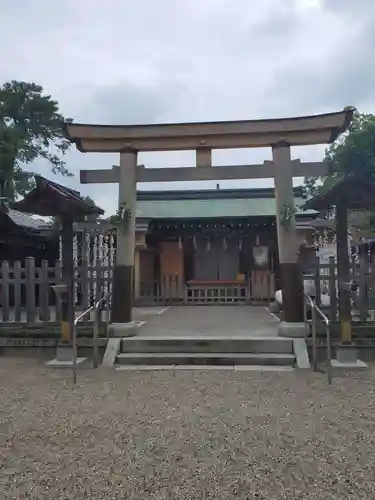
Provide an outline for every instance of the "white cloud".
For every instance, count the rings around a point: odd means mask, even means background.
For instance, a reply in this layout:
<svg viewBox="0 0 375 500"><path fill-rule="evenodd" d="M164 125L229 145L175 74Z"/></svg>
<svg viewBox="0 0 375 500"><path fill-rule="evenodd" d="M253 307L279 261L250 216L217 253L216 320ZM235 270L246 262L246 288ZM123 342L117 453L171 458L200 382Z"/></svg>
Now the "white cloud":
<svg viewBox="0 0 375 500"><path fill-rule="evenodd" d="M42 2L38 0L1 2L0 27L3 39L9 43L3 48L0 81L19 79L34 81L40 84L59 101L62 112L78 121L125 123L218 120L264 118L333 111L349 104L357 105L367 111L372 111L375 103L372 93L375 81L370 59L375 47L374 21L375 11L373 0L265 0L261 2L245 2L241 0L139 0L135 2L129 0ZM115 211L117 186L80 186L76 177L66 182L92 197L107 210ZM76 173L82 168L110 167L116 160L115 156L81 154L73 150L67 157L67 166ZM270 152L262 150L215 152L214 159L217 164L258 162L270 157ZM185 165L195 160L193 153L140 154L140 161L148 166ZM319 160L325 147L297 149L292 153L304 159ZM38 162L34 168L46 174L49 167ZM234 185L228 182L220 182L223 187ZM264 185L269 181L257 181Z"/></svg>

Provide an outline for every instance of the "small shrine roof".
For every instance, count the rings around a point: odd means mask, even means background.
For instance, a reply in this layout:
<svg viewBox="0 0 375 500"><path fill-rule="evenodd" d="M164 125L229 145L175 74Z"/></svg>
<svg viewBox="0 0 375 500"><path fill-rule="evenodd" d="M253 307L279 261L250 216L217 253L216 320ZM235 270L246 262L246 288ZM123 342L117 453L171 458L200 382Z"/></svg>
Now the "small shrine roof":
<svg viewBox="0 0 375 500"><path fill-rule="evenodd" d="M105 212L100 208L90 203L81 197L78 191L73 190L59 184L51 181L41 176L35 176L36 187L29 192L22 200L13 204L12 208L20 212L31 214L35 214L43 216L49 216L68 217L77 220L87 215L101 215Z"/></svg>
<svg viewBox="0 0 375 500"><path fill-rule="evenodd" d="M35 219L30 216L4 206L0 205L0 228L2 233L8 236L12 234L16 234L27 237L35 238L49 239L53 230L52 225Z"/></svg>
<svg viewBox="0 0 375 500"><path fill-rule="evenodd" d="M372 182L365 178L352 175L348 175L340 179L327 190L308 200L303 206L304 209L312 210L326 210L334 206L343 204L349 210L367 209L375 207L375 183Z"/></svg>

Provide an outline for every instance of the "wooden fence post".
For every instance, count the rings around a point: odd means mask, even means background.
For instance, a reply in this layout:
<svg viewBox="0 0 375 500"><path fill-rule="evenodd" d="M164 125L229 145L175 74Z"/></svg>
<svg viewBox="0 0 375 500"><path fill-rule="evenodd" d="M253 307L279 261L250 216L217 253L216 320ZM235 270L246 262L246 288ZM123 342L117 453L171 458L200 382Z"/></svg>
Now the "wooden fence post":
<svg viewBox="0 0 375 500"><path fill-rule="evenodd" d="M49 310L49 287L48 266L48 262L44 260L41 262L41 266L39 270L39 291L38 304L40 311L39 317L41 321L47 321L50 319Z"/></svg>
<svg viewBox="0 0 375 500"><path fill-rule="evenodd" d="M367 263L366 259L361 256L359 264L359 291L358 289L359 296L358 301L359 299L359 306L360 320L365 322L368 318L368 311L369 307L367 293L367 277L370 266Z"/></svg>
<svg viewBox="0 0 375 500"><path fill-rule="evenodd" d="M321 305L321 282L320 263L319 259L317 256L314 271L314 276L315 296L315 300L318 307Z"/></svg>
<svg viewBox="0 0 375 500"><path fill-rule="evenodd" d="M35 265L35 261L33 257L26 257L25 261L26 275L26 312L27 322L34 322L36 319L36 313L35 306L36 308L35 297L35 288L36 280Z"/></svg>
<svg viewBox="0 0 375 500"><path fill-rule="evenodd" d="M55 264L55 269L54 267L55 275L54 280L55 284L61 284L62 282L62 267L61 260L57 260ZM61 322L62 318L62 313L61 300L58 296L54 299L56 300L55 315L55 321Z"/></svg>
<svg viewBox="0 0 375 500"><path fill-rule="evenodd" d="M9 263L3 260L1 268L1 290L0 303L2 307L2 321L9 321L9 290L10 286L9 273Z"/></svg>
<svg viewBox="0 0 375 500"><path fill-rule="evenodd" d="M15 261L13 268L13 279L14 301L14 320L18 322L22 320L22 286L23 282L22 275L22 267L20 261Z"/></svg>

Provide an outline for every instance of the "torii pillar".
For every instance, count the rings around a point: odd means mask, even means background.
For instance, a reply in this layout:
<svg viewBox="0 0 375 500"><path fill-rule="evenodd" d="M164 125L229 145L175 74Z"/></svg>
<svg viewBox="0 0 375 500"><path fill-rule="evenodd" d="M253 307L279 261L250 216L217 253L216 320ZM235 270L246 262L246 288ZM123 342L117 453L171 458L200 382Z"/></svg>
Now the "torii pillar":
<svg viewBox="0 0 375 500"><path fill-rule="evenodd" d="M293 177L290 144L286 142L278 142L272 146L274 170L276 213L279 259L281 278L282 299L283 305L283 319L279 326L279 332L280 336L299 337L304 336L306 331L306 326L304 320L304 307L303 284L302 276L298 262L298 252L294 210ZM286 209L290 211L290 218L288 222L282 219Z"/></svg>
<svg viewBox="0 0 375 500"><path fill-rule="evenodd" d="M124 324L128 327L133 327L132 319L134 272L135 234L136 210L136 185L137 151L129 149L125 150L120 153L119 185L119 206L124 205L129 211L128 223L125 230L121 225L118 229L115 266L113 272L112 304L111 311L111 329L114 336L118 333L124 334Z"/></svg>

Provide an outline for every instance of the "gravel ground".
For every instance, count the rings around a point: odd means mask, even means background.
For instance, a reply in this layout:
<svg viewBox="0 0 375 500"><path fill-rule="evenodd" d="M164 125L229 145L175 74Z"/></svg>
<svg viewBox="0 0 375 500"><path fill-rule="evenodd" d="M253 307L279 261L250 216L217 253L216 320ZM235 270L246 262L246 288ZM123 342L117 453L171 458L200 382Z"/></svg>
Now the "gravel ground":
<svg viewBox="0 0 375 500"><path fill-rule="evenodd" d="M113 372L85 370L79 374L78 385L73 389L69 372L48 370L33 360L2 359L0 368L1 394L0 427L0 499L184 499L305 499L375 499L374 399L375 383L375 366L362 374L352 373L335 379L331 388L322 375L286 373L222 372Z"/></svg>

